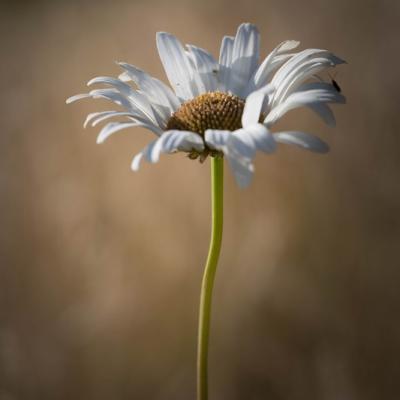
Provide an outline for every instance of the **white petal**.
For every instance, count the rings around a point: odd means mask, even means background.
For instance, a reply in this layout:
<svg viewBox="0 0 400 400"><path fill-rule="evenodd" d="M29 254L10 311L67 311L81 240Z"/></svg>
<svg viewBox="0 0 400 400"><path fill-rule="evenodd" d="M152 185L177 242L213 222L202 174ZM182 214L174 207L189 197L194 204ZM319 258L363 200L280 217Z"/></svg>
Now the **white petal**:
<svg viewBox="0 0 400 400"><path fill-rule="evenodd" d="M219 57L219 70L218 74L219 86L219 90L226 92L229 90L229 83L231 72L232 60L233 44L235 39L231 36L225 36L222 40L220 52Z"/></svg>
<svg viewBox="0 0 400 400"><path fill-rule="evenodd" d="M217 75L218 73L218 65L216 61L210 53L205 50L195 46L191 45L187 45L189 51L192 56L195 68L201 84L201 93L215 91L218 89Z"/></svg>
<svg viewBox="0 0 400 400"><path fill-rule="evenodd" d="M205 133L205 141L210 148L223 152L223 153L227 159L236 181L239 187L244 188L250 184L254 171L254 167L252 163L252 158L248 156L249 154L254 156L254 151L252 141L247 142L243 140L238 139L238 137L233 134L236 132L213 130L207 130Z"/></svg>
<svg viewBox="0 0 400 400"><path fill-rule="evenodd" d="M188 152L194 150L200 151L204 150L204 142L200 135L187 131L178 131L174 130L165 132L156 140L150 143L142 152L135 156L131 164L131 168L135 171L139 170L140 163L143 157L150 163L154 163L158 162L161 154L164 153L172 153L176 151L183 151Z"/></svg>
<svg viewBox="0 0 400 400"><path fill-rule="evenodd" d="M112 110L110 111L108 111L96 112L88 114L84 122L83 127L86 128L87 126L92 120L98 118L96 117L101 117L105 115L109 115L114 113L117 111Z"/></svg>
<svg viewBox="0 0 400 400"><path fill-rule="evenodd" d="M295 55L280 68L275 75L272 82L277 89L273 100L275 105L284 100L287 96L298 88L303 82L327 68L343 63L345 62L328 51L317 49L307 49Z"/></svg>
<svg viewBox="0 0 400 400"><path fill-rule="evenodd" d="M205 141L210 148L216 150L224 152L225 147L229 137L230 136L232 132L231 131L219 130L212 130L210 129L205 131Z"/></svg>
<svg viewBox="0 0 400 400"><path fill-rule="evenodd" d="M289 40L282 42L278 47L278 49L277 54L281 54L285 52L290 51L298 47L300 43L299 41L293 40Z"/></svg>
<svg viewBox="0 0 400 400"><path fill-rule="evenodd" d="M329 145L317 137L303 132L291 131L288 132L281 132L273 134L276 141L281 143L299 146L308 150L319 153L325 153L329 151Z"/></svg>
<svg viewBox="0 0 400 400"><path fill-rule="evenodd" d="M94 99L106 99L111 101L118 105L125 107L135 118L140 120L143 122L159 126L150 105L145 97L132 89L132 94L128 96L113 88L111 89L96 89L91 91L87 94L81 94L73 96L67 100L67 104L77 100L90 97Z"/></svg>
<svg viewBox="0 0 400 400"><path fill-rule="evenodd" d="M167 76L178 97L185 100L188 100L198 95L198 92L193 80L193 73L188 58L182 45L177 38L170 34L163 32L157 32L157 46L160 58L165 70Z"/></svg>
<svg viewBox="0 0 400 400"><path fill-rule="evenodd" d="M170 153L178 150L188 152L193 150L200 151L204 151L204 143L202 137L196 133L188 131L176 130L171 130L163 133L163 134L159 141L160 149L162 153Z"/></svg>
<svg viewBox="0 0 400 400"><path fill-rule="evenodd" d="M245 188L250 184L254 171L254 167L252 160L255 155L255 145L253 140L249 136L243 135L244 133L239 131L233 132L228 139L225 154L232 170L236 181L240 188ZM238 138L238 134L243 134L242 138Z"/></svg>
<svg viewBox="0 0 400 400"><path fill-rule="evenodd" d="M126 97L120 93L115 89L97 89L85 94L79 94L71 97L67 99L67 104L68 104L81 99L88 98L98 99L100 98L109 100L128 109L133 110L132 105Z"/></svg>
<svg viewBox="0 0 400 400"><path fill-rule="evenodd" d="M242 126L245 127L257 123L260 119L261 113L266 111L268 104L269 100L269 96L274 92L274 87L268 84L250 94L246 99L242 116Z"/></svg>
<svg viewBox="0 0 400 400"><path fill-rule="evenodd" d="M113 102L126 108L126 109L134 111L134 110L138 111L132 104L128 99L127 97L121 94L121 93L114 89L94 89L96 90L93 90L89 93L90 97L96 99L100 98L109 100Z"/></svg>
<svg viewBox="0 0 400 400"><path fill-rule="evenodd" d="M228 149L233 150L235 154L245 158L252 159L255 157L256 151L256 146L254 141L251 135L249 135L245 129L239 129L233 132L232 131L227 143Z"/></svg>
<svg viewBox="0 0 400 400"><path fill-rule="evenodd" d="M90 86L96 84L105 84L113 87L126 96L129 96L133 90L129 85L119 79L111 77L103 76L99 76L101 77L96 77L90 80L87 84L87 86Z"/></svg>
<svg viewBox="0 0 400 400"><path fill-rule="evenodd" d="M321 117L324 122L329 126L331 127L335 127L336 126L336 122L335 117L332 110L331 109L327 104L323 103L316 103L314 104L309 104L308 107L314 111L317 115Z"/></svg>
<svg viewBox="0 0 400 400"><path fill-rule="evenodd" d="M168 107L171 113L175 111L180 106L180 102L171 89L162 82L134 66L126 63L120 62L119 64L125 71L126 76L125 79L133 80L138 87L140 88L152 104L162 105L160 106Z"/></svg>
<svg viewBox="0 0 400 400"><path fill-rule="evenodd" d="M255 91L247 97L244 108L241 121L244 128L259 121L265 98L265 94L260 91Z"/></svg>
<svg viewBox="0 0 400 400"><path fill-rule="evenodd" d="M159 139L157 139L153 141L134 157L131 163L131 169L135 172L139 170L141 162L143 158L148 159L150 158L150 154L153 148L156 144Z"/></svg>
<svg viewBox="0 0 400 400"><path fill-rule="evenodd" d="M221 45L219 59L219 64L228 67L230 67L232 62L232 56L234 40L235 38L231 36L224 36Z"/></svg>
<svg viewBox="0 0 400 400"><path fill-rule="evenodd" d="M232 62L228 90L242 98L250 79L257 67L259 56L259 33L255 25L246 23L239 26L233 45L232 56Z"/></svg>
<svg viewBox="0 0 400 400"><path fill-rule="evenodd" d="M282 67L280 69L274 77L274 81L279 81L286 77L289 73L298 67L302 65L318 58L324 59L326 61L332 66L340 64L346 62L330 52L326 50L318 49L306 49L296 54Z"/></svg>
<svg viewBox="0 0 400 400"><path fill-rule="evenodd" d="M219 72L220 90L223 91L228 91L231 65L232 61L232 57L234 38L235 37L225 36L222 41L220 50L219 63L220 64L219 68Z"/></svg>
<svg viewBox="0 0 400 400"><path fill-rule="evenodd" d="M141 161L143 158L143 152L141 152L135 156L132 161L131 165L131 169L136 172L137 171L139 170Z"/></svg>
<svg viewBox="0 0 400 400"><path fill-rule="evenodd" d="M302 86L307 90L299 90L291 94L283 101L271 109L264 121L268 126L274 123L286 113L295 108L303 106L310 106L317 105L321 103L345 103L345 97L334 89L332 85L320 82L314 82L314 83ZM316 89L312 89L313 87L317 87ZM322 87L319 90L318 87ZM312 88L309 90L306 88Z"/></svg>
<svg viewBox="0 0 400 400"><path fill-rule="evenodd" d="M255 143L251 135L247 135L246 131L244 129L240 129L233 132L232 131L216 130L208 129L205 133L205 140L208 146L212 149L218 150L222 152L227 155L231 152L231 153L241 157L252 159L255 155L256 150Z"/></svg>
<svg viewBox="0 0 400 400"><path fill-rule="evenodd" d="M162 136L162 132L157 126L143 122L137 121L133 121L131 122L113 122L109 123L102 128L97 138L97 144L102 143L110 136L114 133L126 128L133 127L142 127L147 129L151 131L158 136Z"/></svg>
<svg viewBox="0 0 400 400"><path fill-rule="evenodd" d="M251 137L255 145L256 150L259 150L263 152L268 154L274 152L276 149L276 143L274 137L264 125L258 123L245 128L246 135Z"/></svg>
<svg viewBox="0 0 400 400"><path fill-rule="evenodd" d="M164 132L152 149L147 158L150 163L158 162L161 153L171 153L177 151L183 151L188 152L194 150L200 151L204 150L204 144L203 140L200 135L189 131L172 130L170 131Z"/></svg>
<svg viewBox="0 0 400 400"><path fill-rule="evenodd" d="M245 127L249 125L254 124L258 122L260 118L261 111L263 108L265 97L265 91L258 90L252 93L247 97L242 116L242 126Z"/></svg>
<svg viewBox="0 0 400 400"><path fill-rule="evenodd" d="M153 109L147 98L141 93L140 93L127 84L118 79L111 77L106 77L102 76L91 79L87 84L89 86L100 83L105 84L111 86L127 98L130 103L138 110L150 121L155 124L159 125L159 119L157 119L153 111Z"/></svg>
<svg viewBox="0 0 400 400"><path fill-rule="evenodd" d="M89 93L83 93L85 94L80 94L74 95L66 99L66 104L69 104L79 100L91 97L93 96Z"/></svg>
<svg viewBox="0 0 400 400"><path fill-rule="evenodd" d="M131 76L126 72L128 71L125 71L121 73L118 77L118 79L119 79L124 82L128 82L133 80ZM118 61L117 64L120 64Z"/></svg>
<svg viewBox="0 0 400 400"><path fill-rule="evenodd" d="M110 136L114 133L127 128L137 126L137 122L111 122L103 127L100 132L97 138L96 143L98 144L102 143Z"/></svg>
<svg viewBox="0 0 400 400"><path fill-rule="evenodd" d="M254 166L250 159L234 157L236 156L232 156L228 155L227 158L237 183L240 188L243 189L249 186L252 180L254 172Z"/></svg>
<svg viewBox="0 0 400 400"><path fill-rule="evenodd" d="M132 113L128 112L119 112L113 111L115 112L100 113L98 114L101 114L96 117L91 119L92 121L91 126L93 127L97 125L101 122L110 118L126 116L134 118L134 116Z"/></svg>
<svg viewBox="0 0 400 400"><path fill-rule="evenodd" d="M146 96L141 93L137 91L133 90L129 96L128 98L134 109L136 108L138 110L148 119L148 121L154 124L159 125L159 121L156 117L153 109L149 101Z"/></svg>
<svg viewBox="0 0 400 400"><path fill-rule="evenodd" d="M271 77L271 74L275 68L277 68L279 61L283 62L287 60L281 54L289 50L296 48L300 43L296 41L290 40L281 43L267 56L255 72L251 78L250 85L248 90L253 90L262 86L269 82ZM281 56L278 58L276 57L280 54Z"/></svg>

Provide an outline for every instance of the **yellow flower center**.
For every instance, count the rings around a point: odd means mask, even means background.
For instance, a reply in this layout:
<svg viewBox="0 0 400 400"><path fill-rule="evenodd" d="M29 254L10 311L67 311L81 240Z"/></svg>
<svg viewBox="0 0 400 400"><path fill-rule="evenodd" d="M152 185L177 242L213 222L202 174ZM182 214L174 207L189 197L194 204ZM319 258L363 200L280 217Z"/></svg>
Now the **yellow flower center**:
<svg viewBox="0 0 400 400"><path fill-rule="evenodd" d="M220 92L208 92L197 97L182 104L180 108L171 116L167 124L167 130L185 130L197 133L203 137L205 132L208 129L227 130L232 131L242 128L241 119L245 103L245 101L234 95Z"/></svg>

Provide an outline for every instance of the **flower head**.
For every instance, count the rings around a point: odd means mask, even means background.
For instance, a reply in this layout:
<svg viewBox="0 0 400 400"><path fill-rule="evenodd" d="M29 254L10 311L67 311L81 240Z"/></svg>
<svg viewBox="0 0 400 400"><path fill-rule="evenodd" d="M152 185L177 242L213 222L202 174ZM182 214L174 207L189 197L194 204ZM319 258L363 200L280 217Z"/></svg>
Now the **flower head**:
<svg viewBox="0 0 400 400"><path fill-rule="evenodd" d="M89 114L84 124L94 126L103 121L116 117L125 119L118 122L110 122L101 129L96 142L102 143L112 134L125 128L141 126L150 130L158 137L134 157L131 166L134 171L139 170L142 159L155 164L162 153L186 152L190 158L204 160L209 156L226 156L239 186L244 187L250 183L254 170L253 161L257 151L271 153L275 151L277 142L296 145L315 152L323 153L328 151L328 145L315 136L299 131L271 132L272 125L290 110L302 106L311 107L330 127L335 125L334 116L328 103L345 103L345 98L334 85L319 78L321 71L345 62L330 52L319 49L309 49L297 52L292 52L300 43L296 41L286 41L278 45L259 65L259 33L254 25L246 23L239 26L235 37L227 36L223 38L218 62L208 51L192 45L183 46L174 35L163 32L157 33L157 48L168 79L173 89L133 65L118 63L124 71L118 78L108 77L98 77L89 81L87 85L104 84L106 88L92 90L88 93L75 95L68 99L67 103L84 98L105 98L123 107L123 111L105 111Z"/></svg>

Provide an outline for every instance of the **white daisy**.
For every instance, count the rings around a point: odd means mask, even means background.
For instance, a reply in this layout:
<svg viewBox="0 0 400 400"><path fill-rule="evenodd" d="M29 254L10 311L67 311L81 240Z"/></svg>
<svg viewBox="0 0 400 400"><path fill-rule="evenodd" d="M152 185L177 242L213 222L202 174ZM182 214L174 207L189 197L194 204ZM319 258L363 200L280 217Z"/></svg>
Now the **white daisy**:
<svg viewBox="0 0 400 400"><path fill-rule="evenodd" d="M259 33L254 25L246 23L239 26L235 37L227 36L223 38L218 62L208 51L192 45L183 46L175 36L164 32L157 33L157 47L161 61L173 90L160 81L134 66L124 63L118 63L124 71L118 78L108 77L95 77L87 85L103 84L108 87L76 95L68 99L67 103L86 98L105 98L121 106L123 111L105 111L89 114L84 124L94 126L113 117L123 117L124 121L110 122L101 129L96 142L102 143L112 134L123 129L138 126L147 128L158 137L134 157L131 166L134 171L138 170L143 159L151 163L158 162L161 153L187 152L190 159L199 158L201 162L209 155L213 157L225 155L239 186L244 187L250 183L254 171L253 160L258 150L268 154L276 150L276 142L296 145L315 152L323 153L328 151L328 145L315 136L300 131L270 132L272 125L288 111L301 106L307 106L313 110L331 127L336 123L328 103L345 103L345 97L330 83L315 79L324 70L345 62L330 52L319 49L309 49L297 52L292 52L300 43L296 41L286 41L278 45L259 65ZM136 87L129 85L130 80Z"/></svg>

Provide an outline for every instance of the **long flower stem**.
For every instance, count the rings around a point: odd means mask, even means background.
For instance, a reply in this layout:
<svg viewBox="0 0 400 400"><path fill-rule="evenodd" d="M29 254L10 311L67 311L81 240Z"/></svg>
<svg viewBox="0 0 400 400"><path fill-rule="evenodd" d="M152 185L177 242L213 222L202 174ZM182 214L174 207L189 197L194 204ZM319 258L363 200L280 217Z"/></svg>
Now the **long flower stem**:
<svg viewBox="0 0 400 400"><path fill-rule="evenodd" d="M208 353L211 311L212 295L216 270L221 247L223 226L223 171L224 159L219 156L211 158L211 187L212 209L212 222L211 239L208 256L205 268L202 282L200 302L198 337L197 370L197 400L208 400Z"/></svg>

